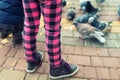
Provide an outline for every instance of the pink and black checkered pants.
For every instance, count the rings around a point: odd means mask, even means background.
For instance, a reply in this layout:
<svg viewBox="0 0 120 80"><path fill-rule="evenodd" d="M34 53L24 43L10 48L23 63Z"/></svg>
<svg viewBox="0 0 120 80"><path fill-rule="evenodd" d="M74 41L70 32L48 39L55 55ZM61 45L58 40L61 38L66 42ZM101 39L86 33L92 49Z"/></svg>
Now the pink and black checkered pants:
<svg viewBox="0 0 120 80"><path fill-rule="evenodd" d="M25 17L25 23L24 21L25 27L24 25L23 42L25 50L26 57L28 62L30 61L34 61L35 60L34 55L36 55L36 37L39 29L41 13L42 13L44 21L45 33L45 34L46 40L45 38L46 44L46 51L47 51L49 56L50 64L55 67L60 66L61 58L61 49L60 44L61 46L60 40L60 36L61 28L60 24L61 20L62 6L62 1L60 0L39 0L41 1L35 0L23 0L23 5Z"/></svg>

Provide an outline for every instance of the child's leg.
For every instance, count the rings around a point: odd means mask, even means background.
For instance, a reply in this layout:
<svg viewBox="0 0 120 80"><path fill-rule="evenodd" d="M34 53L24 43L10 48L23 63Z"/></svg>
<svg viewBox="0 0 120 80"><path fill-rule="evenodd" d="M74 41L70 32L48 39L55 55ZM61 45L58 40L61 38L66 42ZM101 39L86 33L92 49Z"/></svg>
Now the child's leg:
<svg viewBox="0 0 120 80"><path fill-rule="evenodd" d="M61 62L61 48L60 44L61 46L60 39L61 26L60 24L61 20L62 4L61 0L43 0L41 3L41 10L43 14L45 25L45 30L46 36L45 34L46 38L46 49L49 55L50 65L54 67L59 67Z"/></svg>
<svg viewBox="0 0 120 80"><path fill-rule="evenodd" d="M23 39L23 43L25 50L26 57L28 62L32 62L36 61L37 58L35 58L36 54L36 36L38 32L39 26L40 12L40 5L39 4L41 3L35 0L23 0L23 5L25 17L25 23L24 21L25 27L24 25Z"/></svg>
<svg viewBox="0 0 120 80"><path fill-rule="evenodd" d="M62 60L61 57L61 50L60 35L61 29L60 24L61 20L62 4L62 0L43 0L42 5L41 3L42 8L42 10L41 8L44 18L45 25L46 41L46 49L49 55L50 65L50 70L49 77L53 79L57 79L71 76L77 73L78 70L78 66L76 65L70 65Z"/></svg>

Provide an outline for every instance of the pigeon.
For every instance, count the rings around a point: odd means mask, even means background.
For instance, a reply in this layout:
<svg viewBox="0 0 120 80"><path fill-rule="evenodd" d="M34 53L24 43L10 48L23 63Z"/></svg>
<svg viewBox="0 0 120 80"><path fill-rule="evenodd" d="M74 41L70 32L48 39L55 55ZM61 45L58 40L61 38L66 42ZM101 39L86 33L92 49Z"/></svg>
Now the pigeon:
<svg viewBox="0 0 120 80"><path fill-rule="evenodd" d="M80 23L87 23L89 18L93 16L92 14L86 13L87 14L83 14L77 17L73 22L76 21Z"/></svg>
<svg viewBox="0 0 120 80"><path fill-rule="evenodd" d="M81 35L83 39L90 38L94 38L100 41L100 43L105 43L106 40L105 39L103 36L104 36L104 33L100 30L88 24L82 23L80 23L76 21L76 22L73 23L75 26L77 30Z"/></svg>
<svg viewBox="0 0 120 80"><path fill-rule="evenodd" d="M90 17L89 16L88 23L94 22L93 21L98 19L100 16L100 14L96 14L94 15Z"/></svg>
<svg viewBox="0 0 120 80"><path fill-rule="evenodd" d="M73 20L74 19L76 15L76 11L75 7L71 7L68 9L67 16L68 21L69 20Z"/></svg>
<svg viewBox="0 0 120 80"><path fill-rule="evenodd" d="M96 0L97 4L101 5L105 0Z"/></svg>
<svg viewBox="0 0 120 80"><path fill-rule="evenodd" d="M106 0L96 0L96 1L99 11L101 11L101 4Z"/></svg>
<svg viewBox="0 0 120 80"><path fill-rule="evenodd" d="M120 4L118 7L118 20L120 20Z"/></svg>
<svg viewBox="0 0 120 80"><path fill-rule="evenodd" d="M98 8L93 7L90 1L88 0L80 0L80 5L81 11L89 13L96 14L98 12Z"/></svg>
<svg viewBox="0 0 120 80"><path fill-rule="evenodd" d="M67 5L67 1L66 0L62 0L62 6L65 7Z"/></svg>
<svg viewBox="0 0 120 80"><path fill-rule="evenodd" d="M88 23L92 26L101 30L105 33L109 32L110 31L112 26L111 25L112 21L108 22L95 20L93 18L89 18ZM92 19L94 20L89 20Z"/></svg>

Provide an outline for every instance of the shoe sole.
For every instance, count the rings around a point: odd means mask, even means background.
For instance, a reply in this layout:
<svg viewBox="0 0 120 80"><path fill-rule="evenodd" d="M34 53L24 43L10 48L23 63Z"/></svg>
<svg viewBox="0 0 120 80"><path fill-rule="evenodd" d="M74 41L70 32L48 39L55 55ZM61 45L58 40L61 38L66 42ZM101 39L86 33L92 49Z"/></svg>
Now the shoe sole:
<svg viewBox="0 0 120 80"><path fill-rule="evenodd" d="M60 76L55 77L50 75L49 73L49 76L52 80L53 79L58 79L63 78L70 77L74 75L78 72L79 67L77 66L76 70L73 72L69 74Z"/></svg>
<svg viewBox="0 0 120 80"><path fill-rule="evenodd" d="M25 69L27 73L31 73L35 72L38 67L38 66L42 65L41 64L39 65L32 70L28 70L26 67ZM43 60L43 52L39 51L37 52L40 53L41 57L41 60Z"/></svg>

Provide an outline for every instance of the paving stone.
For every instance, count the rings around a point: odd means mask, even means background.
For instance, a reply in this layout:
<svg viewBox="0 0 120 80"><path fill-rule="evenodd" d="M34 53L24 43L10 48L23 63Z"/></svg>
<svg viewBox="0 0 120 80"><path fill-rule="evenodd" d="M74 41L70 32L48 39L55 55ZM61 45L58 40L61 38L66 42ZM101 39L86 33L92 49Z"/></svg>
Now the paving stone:
<svg viewBox="0 0 120 80"><path fill-rule="evenodd" d="M75 76L72 77L79 78L84 78L83 72L84 74L84 68L83 70L84 67L83 66L79 66L79 69Z"/></svg>
<svg viewBox="0 0 120 80"><path fill-rule="evenodd" d="M97 48L97 52L98 56L105 57L109 57L110 56L107 48Z"/></svg>
<svg viewBox="0 0 120 80"><path fill-rule="evenodd" d="M46 51L46 45L47 44L43 43L41 48L40 51L44 51L42 52Z"/></svg>
<svg viewBox="0 0 120 80"><path fill-rule="evenodd" d="M96 79L97 78L96 71L94 67L85 67L83 68L84 70L84 77L89 79L93 78Z"/></svg>
<svg viewBox="0 0 120 80"><path fill-rule="evenodd" d="M15 71L16 70L26 71L25 70L27 64L26 59L19 59L18 62L15 67Z"/></svg>
<svg viewBox="0 0 120 80"><path fill-rule="evenodd" d="M86 47L91 47L93 42L91 39L87 39L83 40L84 45L83 43L83 45Z"/></svg>
<svg viewBox="0 0 120 80"><path fill-rule="evenodd" d="M24 80L25 74L25 72L17 71L9 70L5 69L4 68L0 74L0 80L14 80L12 79L17 80Z"/></svg>
<svg viewBox="0 0 120 80"><path fill-rule="evenodd" d="M44 52L44 56L43 61L48 62L49 61L49 57L47 52Z"/></svg>
<svg viewBox="0 0 120 80"><path fill-rule="evenodd" d="M35 71L42 74L46 72L44 71L48 72L46 68L46 65L49 66L48 63L44 62L43 61L42 65Z"/></svg>
<svg viewBox="0 0 120 80"><path fill-rule="evenodd" d="M113 16L117 16L115 15L118 13L109 11L105 11L103 12L102 10L101 15L101 16L104 15L105 16L109 15Z"/></svg>
<svg viewBox="0 0 120 80"><path fill-rule="evenodd" d="M40 35L37 39L37 41L44 42L45 42L45 35Z"/></svg>
<svg viewBox="0 0 120 80"><path fill-rule="evenodd" d="M97 68L97 75L99 80L104 80L111 79L110 76L110 74L108 68Z"/></svg>
<svg viewBox="0 0 120 80"><path fill-rule="evenodd" d="M107 38L106 41L103 45L102 48L109 48L107 41Z"/></svg>
<svg viewBox="0 0 120 80"><path fill-rule="evenodd" d="M40 73L39 75L39 73L36 73L32 74L27 74L26 78L24 79L27 80L38 80L39 78Z"/></svg>
<svg viewBox="0 0 120 80"><path fill-rule="evenodd" d="M76 30L75 32L74 30L73 37L75 37L79 38L80 36L80 32L79 34Z"/></svg>
<svg viewBox="0 0 120 80"><path fill-rule="evenodd" d="M103 58L103 62L105 67L120 67L120 62L119 64L118 58Z"/></svg>
<svg viewBox="0 0 120 80"><path fill-rule="evenodd" d="M103 66L103 61L101 57L91 57L91 60L92 66L98 66L98 67L102 66L103 68L104 64Z"/></svg>
<svg viewBox="0 0 120 80"><path fill-rule="evenodd" d="M44 68L44 72L45 74L49 74L50 67L49 63L45 63Z"/></svg>
<svg viewBox="0 0 120 80"><path fill-rule="evenodd" d="M109 39L109 33L107 34L105 34L104 38L107 39Z"/></svg>
<svg viewBox="0 0 120 80"><path fill-rule="evenodd" d="M118 33L116 34L118 39L120 39L120 33Z"/></svg>
<svg viewBox="0 0 120 80"><path fill-rule="evenodd" d="M104 44L99 42L100 41L96 41L91 44L92 47L101 48L105 47Z"/></svg>
<svg viewBox="0 0 120 80"><path fill-rule="evenodd" d="M62 80L87 80L87 79L75 78L66 78L64 79Z"/></svg>
<svg viewBox="0 0 120 80"><path fill-rule="evenodd" d="M118 39L118 38L117 34L113 33L109 33L109 35L108 33L109 39Z"/></svg>
<svg viewBox="0 0 120 80"><path fill-rule="evenodd" d="M118 48L119 47L116 41L117 40L108 40L106 41L108 48Z"/></svg>
<svg viewBox="0 0 120 80"><path fill-rule="evenodd" d="M104 21L108 21L117 20L117 17L115 16L101 16L98 20Z"/></svg>
<svg viewBox="0 0 120 80"><path fill-rule="evenodd" d="M92 56L97 56L98 54L97 53L97 49L95 48L87 47L83 47L82 49L82 53L83 55Z"/></svg>
<svg viewBox="0 0 120 80"><path fill-rule="evenodd" d="M4 48L0 48L0 56L6 56L11 48L12 47L2 47Z"/></svg>
<svg viewBox="0 0 120 80"><path fill-rule="evenodd" d="M62 38L63 36L66 37L73 37L73 31L69 30L62 30L61 34Z"/></svg>
<svg viewBox="0 0 120 80"><path fill-rule="evenodd" d="M66 62L67 60L68 54L62 54L62 60L63 58Z"/></svg>
<svg viewBox="0 0 120 80"><path fill-rule="evenodd" d="M82 55L82 47L80 46L75 46L75 50L73 54L78 54Z"/></svg>
<svg viewBox="0 0 120 80"><path fill-rule="evenodd" d="M8 51L7 57L14 57L16 53L18 50L17 48L12 47L9 52Z"/></svg>
<svg viewBox="0 0 120 80"><path fill-rule="evenodd" d="M110 70L111 78L111 80L119 80L120 78L118 73L117 70L113 69L112 67Z"/></svg>
<svg viewBox="0 0 120 80"><path fill-rule="evenodd" d="M114 49L113 47L112 49L108 49L109 51L110 56L115 57L120 57L120 49L115 49L117 48Z"/></svg>
<svg viewBox="0 0 120 80"><path fill-rule="evenodd" d="M120 69L117 70L119 77L120 75Z"/></svg>
<svg viewBox="0 0 120 80"><path fill-rule="evenodd" d="M64 46L63 53L69 54L73 54L75 49L75 47L73 46Z"/></svg>
<svg viewBox="0 0 120 80"><path fill-rule="evenodd" d="M62 44L67 45L78 45L83 46L83 40L78 38L73 38L67 37L63 37L62 40Z"/></svg>
<svg viewBox="0 0 120 80"><path fill-rule="evenodd" d="M90 58L91 57L84 56L72 55L68 55L67 61L70 63L72 63L82 65L86 65L90 66L91 65Z"/></svg>
<svg viewBox="0 0 120 80"><path fill-rule="evenodd" d="M11 58L7 58L6 62L4 63L3 67L11 69L11 68L14 69L14 68L17 63L18 59L16 58L9 57Z"/></svg>
<svg viewBox="0 0 120 80"><path fill-rule="evenodd" d="M116 40L118 48L120 48L120 40Z"/></svg>
<svg viewBox="0 0 120 80"><path fill-rule="evenodd" d="M46 74L41 74L39 78L39 80L48 80L48 75Z"/></svg>
<svg viewBox="0 0 120 80"><path fill-rule="evenodd" d="M16 54L15 57L21 59L25 59L25 54L24 49L19 49Z"/></svg>
<svg viewBox="0 0 120 80"><path fill-rule="evenodd" d="M43 43L39 41L40 42L37 42L36 46L37 44L37 50L41 50Z"/></svg>
<svg viewBox="0 0 120 80"><path fill-rule="evenodd" d="M2 67L0 67L0 73L2 71Z"/></svg>
<svg viewBox="0 0 120 80"><path fill-rule="evenodd" d="M2 66L6 60L6 57L0 57L0 66Z"/></svg>

